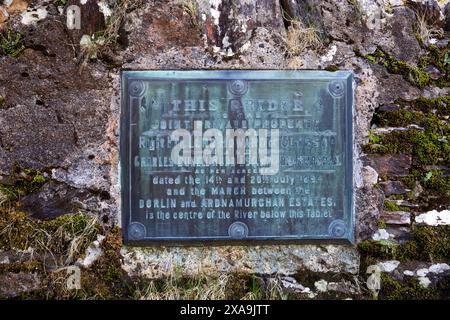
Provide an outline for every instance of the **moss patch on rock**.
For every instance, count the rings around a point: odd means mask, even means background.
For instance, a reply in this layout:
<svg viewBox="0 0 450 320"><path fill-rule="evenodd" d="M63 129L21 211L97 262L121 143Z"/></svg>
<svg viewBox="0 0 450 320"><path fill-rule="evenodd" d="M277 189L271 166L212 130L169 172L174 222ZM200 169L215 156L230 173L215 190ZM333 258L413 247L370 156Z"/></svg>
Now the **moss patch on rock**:
<svg viewBox="0 0 450 320"><path fill-rule="evenodd" d="M37 254L48 255L58 260L58 262L69 260L73 261L78 255L83 254L88 245L94 240L96 235L100 231L95 218L84 214L70 214L61 216L53 220L44 221L30 218L26 213L10 209L0 210L0 249L5 250L26 250L31 247Z"/></svg>
<svg viewBox="0 0 450 320"><path fill-rule="evenodd" d="M384 204L384 210L387 211L393 212L398 211L410 211L410 209L409 207L401 206L398 205L393 202L389 201L385 201Z"/></svg>
<svg viewBox="0 0 450 320"><path fill-rule="evenodd" d="M448 104L447 97L444 99L433 99L428 106L423 98L413 104L413 108L420 108L420 111L402 109L375 113L373 123L378 126L405 127L412 125L417 126L404 130L396 130L386 134L377 136L377 143L369 142L364 151L371 153L400 153L411 154L413 157L413 164L420 165L428 165L435 164L440 161L450 163L450 144L447 139L450 135L450 124L440 119L435 113L438 108L442 114L447 112Z"/></svg>
<svg viewBox="0 0 450 320"><path fill-rule="evenodd" d="M450 96L442 96L437 98L429 99L422 97L412 101L396 100L397 109L385 111L377 111L374 115L372 123L379 127L397 127L398 129L385 133L376 134L372 132L368 144L364 146L364 152L371 154L406 154L411 155L412 165L409 175L400 179L409 189L414 190L419 184L422 191L418 193L412 192L407 193L403 199L419 205L417 210L421 211L435 209L445 209L450 201L450 177L446 168L450 168L450 123L448 118L450 114ZM384 178L389 180L389 176Z"/></svg>
<svg viewBox="0 0 450 320"><path fill-rule="evenodd" d="M13 32L12 30L8 30L5 34L0 34L0 56L6 56L17 57L25 48L25 47L22 34L21 34L17 32Z"/></svg>
<svg viewBox="0 0 450 320"><path fill-rule="evenodd" d="M413 110L420 111L425 113L432 112L438 116L443 116L450 115L450 96L439 96L441 97L434 98L428 99L430 98L420 97L416 100L410 101L400 100L396 100L396 103L403 107L407 107L407 106Z"/></svg>
<svg viewBox="0 0 450 320"><path fill-rule="evenodd" d="M450 65L448 62L448 56L449 52L448 48L440 48L435 45L431 45L427 47L427 54L421 57L420 57L418 65L419 67L424 69L429 66L435 67L441 74L439 78L432 81L435 86L442 87L448 87L450 84Z"/></svg>
<svg viewBox="0 0 450 320"><path fill-rule="evenodd" d="M366 55L365 58L373 63L375 63L383 66L391 73L396 74L400 74L407 81L416 86L420 88L424 88L430 81L430 77L424 69L419 67L394 58L390 55L379 48L377 48L374 53Z"/></svg>
<svg viewBox="0 0 450 320"><path fill-rule="evenodd" d="M382 273L381 278L381 289L379 295L379 299L392 300L426 300L443 299L448 298L448 287L446 290L445 285L449 280L444 280L437 285L440 287L430 287L426 288L420 285L419 281L417 279L413 278L407 280L399 281L395 279L386 273Z"/></svg>
<svg viewBox="0 0 450 320"><path fill-rule="evenodd" d="M364 240L358 244L358 248L361 255L362 268L381 260L386 260L393 259L403 261L408 261L412 260L433 262L440 261L447 261L450 257L450 226L439 226L435 227L427 226L415 226L412 230L412 239L399 244L391 241L380 241Z"/></svg>
<svg viewBox="0 0 450 320"><path fill-rule="evenodd" d="M6 196L9 201L14 201L18 200L22 197L38 190L49 180L45 177L49 175L49 173L34 169L22 169L17 164L14 169L10 178L11 182L7 184L0 184L0 193Z"/></svg>
<svg viewBox="0 0 450 320"><path fill-rule="evenodd" d="M413 165L421 166L426 165L433 165L439 162L446 162L450 161L450 144L445 140L444 140L442 135L428 132L413 128L413 129L398 131L393 131L380 137L381 143L379 144L369 144L364 147L364 151L368 153L385 154L408 154L412 155ZM449 128L444 129L450 133Z"/></svg>
<svg viewBox="0 0 450 320"><path fill-rule="evenodd" d="M418 251L418 258L428 261L439 261L443 260L450 259L450 226L439 226L435 227L423 226L416 226L412 231L414 239L417 245Z"/></svg>
<svg viewBox="0 0 450 320"><path fill-rule="evenodd" d="M361 54L358 50L355 50L356 55L361 56L373 63L384 66L389 73L401 75L406 81L419 88L423 88L428 85L434 85L441 88L450 86L450 75L449 52L448 48L440 48L435 45L431 45L426 48L427 53L419 58L417 65L411 64L397 59L380 48L378 48L371 54L363 56ZM432 79L428 72L427 73L429 67L434 67L439 72Z"/></svg>

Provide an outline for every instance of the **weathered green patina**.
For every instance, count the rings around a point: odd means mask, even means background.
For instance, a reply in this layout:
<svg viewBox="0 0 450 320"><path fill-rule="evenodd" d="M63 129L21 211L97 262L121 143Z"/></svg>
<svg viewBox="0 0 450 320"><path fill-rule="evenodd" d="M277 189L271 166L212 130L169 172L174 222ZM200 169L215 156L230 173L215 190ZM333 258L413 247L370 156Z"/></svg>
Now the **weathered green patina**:
<svg viewBox="0 0 450 320"><path fill-rule="evenodd" d="M353 103L353 78L351 72L303 71L123 71L122 76L121 154L122 212L125 241L183 240L300 240L336 239L353 241L352 107Z"/></svg>

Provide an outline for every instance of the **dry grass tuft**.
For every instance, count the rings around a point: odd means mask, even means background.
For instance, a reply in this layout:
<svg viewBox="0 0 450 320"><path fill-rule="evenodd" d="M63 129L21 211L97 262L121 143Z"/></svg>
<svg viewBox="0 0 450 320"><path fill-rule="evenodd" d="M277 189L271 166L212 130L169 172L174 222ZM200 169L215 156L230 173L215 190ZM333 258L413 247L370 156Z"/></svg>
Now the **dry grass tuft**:
<svg viewBox="0 0 450 320"><path fill-rule="evenodd" d="M430 44L430 40L431 38L440 37L444 34L443 33L442 29L434 27L435 26L430 26L427 22L425 15L420 14L416 12L416 16L417 20L415 28L416 30L416 36L419 41L424 45L427 46Z"/></svg>
<svg viewBox="0 0 450 320"><path fill-rule="evenodd" d="M44 265L48 265L56 268L70 265L80 256L84 254L87 247L95 240L98 233L98 221L97 217L92 216L81 213L64 215L52 220L45 221L32 219L25 213L3 206L0 210L1 215L0 220L0 249L7 250L31 250L44 260Z"/></svg>
<svg viewBox="0 0 450 320"><path fill-rule="evenodd" d="M268 279L266 284L262 278L249 275L227 274L223 274L216 276L204 275L200 274L195 277L187 277L182 275L182 271L179 270L164 278L152 280L144 287L135 291L134 298L142 300L226 300L230 299L253 300L270 300L287 299L288 295L285 291L279 276Z"/></svg>
<svg viewBox="0 0 450 320"><path fill-rule="evenodd" d="M195 1L189 0L191 1L185 1L182 3L182 7L185 13L189 15L191 22L194 27L196 27L198 26L199 16L199 10L198 5Z"/></svg>
<svg viewBox="0 0 450 320"><path fill-rule="evenodd" d="M288 57L295 57L309 49L316 50L320 50L323 48L323 44L322 40L319 35L317 28L310 26L308 27L304 25L304 23L299 20L292 18L283 10L282 13L284 19L289 22L286 39L284 40L285 44L285 50Z"/></svg>
<svg viewBox="0 0 450 320"><path fill-rule="evenodd" d="M226 299L226 290L228 283L231 279L229 275L223 274L217 277L213 277L204 275L199 275L193 278L187 278L182 276L180 270L167 277L163 281L159 280L152 280L143 291L136 291L136 298L142 300L222 300Z"/></svg>

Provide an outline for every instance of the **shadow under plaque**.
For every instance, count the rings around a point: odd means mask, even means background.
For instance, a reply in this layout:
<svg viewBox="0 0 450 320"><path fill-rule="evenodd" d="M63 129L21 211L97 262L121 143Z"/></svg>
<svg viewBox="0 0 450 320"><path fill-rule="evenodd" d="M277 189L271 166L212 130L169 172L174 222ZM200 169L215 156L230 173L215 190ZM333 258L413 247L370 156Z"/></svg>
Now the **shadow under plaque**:
<svg viewBox="0 0 450 320"><path fill-rule="evenodd" d="M264 71L224 70L220 71L122 71L121 82L120 170L122 205L122 225L125 244L141 245L160 243L190 244L195 243L245 243L249 240L274 242L325 241L354 243L353 156L352 117L353 113L353 73L346 71Z"/></svg>

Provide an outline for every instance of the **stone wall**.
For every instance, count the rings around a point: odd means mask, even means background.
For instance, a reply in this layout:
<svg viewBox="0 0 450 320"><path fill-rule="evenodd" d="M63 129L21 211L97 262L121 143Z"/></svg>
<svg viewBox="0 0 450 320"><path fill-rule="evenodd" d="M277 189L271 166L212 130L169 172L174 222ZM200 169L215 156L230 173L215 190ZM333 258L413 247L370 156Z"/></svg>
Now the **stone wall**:
<svg viewBox="0 0 450 320"><path fill-rule="evenodd" d="M70 0L45 1L6 0L0 8L0 213L0 297L94 298L292 298L307 299L339 298L372 299L378 292L380 298L449 298L450 222L450 96L448 85L450 78L450 5L445 1L359 0L280 0L237 1L219 0L118 1ZM120 69L301 69L352 70L355 75L355 170L357 246L312 244L133 248L122 246L119 225L118 139ZM81 8L81 30L67 28L66 13L71 4ZM79 290L68 285L75 269L80 271L81 281Z"/></svg>

